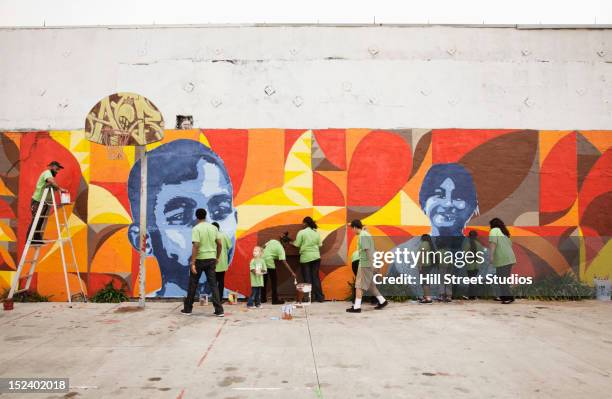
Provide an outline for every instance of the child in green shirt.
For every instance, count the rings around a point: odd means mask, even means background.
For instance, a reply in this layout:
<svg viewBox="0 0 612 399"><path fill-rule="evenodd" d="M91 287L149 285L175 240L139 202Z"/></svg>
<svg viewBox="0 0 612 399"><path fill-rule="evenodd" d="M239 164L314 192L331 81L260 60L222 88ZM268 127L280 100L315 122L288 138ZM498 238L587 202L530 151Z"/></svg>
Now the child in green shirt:
<svg viewBox="0 0 612 399"><path fill-rule="evenodd" d="M263 255L263 249L256 245L253 250L253 257L250 263L250 278L252 290L247 303L247 308L261 307L261 291L264 285L264 275L266 272L266 264Z"/></svg>

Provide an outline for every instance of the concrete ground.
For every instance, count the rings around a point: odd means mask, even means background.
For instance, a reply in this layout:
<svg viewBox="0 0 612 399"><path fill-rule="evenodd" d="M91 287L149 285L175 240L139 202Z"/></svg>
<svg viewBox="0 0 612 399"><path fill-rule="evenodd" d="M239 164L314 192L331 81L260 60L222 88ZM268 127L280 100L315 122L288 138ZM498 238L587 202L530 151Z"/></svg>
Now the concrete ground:
<svg viewBox="0 0 612 399"><path fill-rule="evenodd" d="M451 304L418 305L413 303L393 304L379 312L366 305L362 314L345 314L346 302L315 303L308 309L297 309L294 320L279 320L280 306L268 305L259 310L247 310L244 304L227 306L225 319L212 317L212 306L196 306L191 317L179 314L180 303L153 302L143 312L117 312L118 308L133 304L61 304L55 303L15 304L15 310L0 312L0 377L69 377L71 388L68 394L24 395L20 397L51 398L71 397L84 398L410 398L612 398L612 303L589 301L570 303L522 301L507 306L487 301L467 302L458 301ZM2 398L16 395L1 394Z"/></svg>

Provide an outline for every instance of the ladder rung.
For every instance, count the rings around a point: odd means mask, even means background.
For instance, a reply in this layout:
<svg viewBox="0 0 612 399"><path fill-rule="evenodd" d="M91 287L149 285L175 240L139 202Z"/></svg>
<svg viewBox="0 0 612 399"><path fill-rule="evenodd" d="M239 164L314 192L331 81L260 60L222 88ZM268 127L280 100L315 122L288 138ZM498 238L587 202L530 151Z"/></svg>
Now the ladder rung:
<svg viewBox="0 0 612 399"><path fill-rule="evenodd" d="M34 275L35 273L35 272L24 276L20 276L19 279L22 280L20 279L25 279L30 277Z"/></svg>
<svg viewBox="0 0 612 399"><path fill-rule="evenodd" d="M24 292L28 291L29 289L30 288L26 288L18 290L17 290L12 294L14 295Z"/></svg>

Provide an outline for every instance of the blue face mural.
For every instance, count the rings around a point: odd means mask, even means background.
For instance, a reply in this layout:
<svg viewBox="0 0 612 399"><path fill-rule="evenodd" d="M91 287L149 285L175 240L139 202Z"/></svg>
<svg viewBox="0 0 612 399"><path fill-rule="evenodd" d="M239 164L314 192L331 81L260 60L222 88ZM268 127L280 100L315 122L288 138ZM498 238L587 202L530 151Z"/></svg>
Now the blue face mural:
<svg viewBox="0 0 612 399"><path fill-rule="evenodd" d="M156 296L179 297L186 295L188 280L188 268L191 255L191 229L196 224L195 213L196 208L204 208L207 212L207 221L219 223L220 229L230 237L232 245L229 251L230 261L234 253L237 214L233 204L233 191L231 181L221 158L209 148L196 141L190 140L177 140L158 147L148 153L147 232L149 236L147 247L150 255L155 256L159 264L162 277L162 286ZM130 172L128 183L128 193L134 222L139 219L140 162L137 162ZM129 237L134 247L138 249L138 224L133 224L129 230Z"/></svg>
<svg viewBox="0 0 612 399"><path fill-rule="evenodd" d="M478 204L476 190L471 174L461 165L454 163L433 165L428 171L421 186L419 197L421 207L429 218L432 226L431 236L463 236L463 230L470 219L478 209Z"/></svg>

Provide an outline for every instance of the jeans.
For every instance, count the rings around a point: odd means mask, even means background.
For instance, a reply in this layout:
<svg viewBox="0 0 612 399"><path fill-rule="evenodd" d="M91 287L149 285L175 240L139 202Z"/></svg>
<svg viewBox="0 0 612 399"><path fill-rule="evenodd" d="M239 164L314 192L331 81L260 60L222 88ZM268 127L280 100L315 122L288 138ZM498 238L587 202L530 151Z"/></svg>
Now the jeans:
<svg viewBox="0 0 612 399"><path fill-rule="evenodd" d="M225 272L216 272L216 277L218 290L220 297L221 300L223 300L224 288L225 290L224 284L224 280Z"/></svg>
<svg viewBox="0 0 612 399"><path fill-rule="evenodd" d="M300 264L301 269L301 273L303 277L305 283L312 284L312 300L321 302L325 300L322 290L320 278L319 274L320 264L320 258L309 262Z"/></svg>
<svg viewBox="0 0 612 399"><path fill-rule="evenodd" d="M207 281L208 282L212 292L212 300L214 308L216 314L223 313L223 308L221 304L216 278L215 268L216 264L215 259L206 259L204 260L196 259L195 263L196 273L192 273L191 268L190 269L188 293L184 303L184 307L185 311L190 312L192 311L194 301L200 278L203 272L205 273Z"/></svg>
<svg viewBox="0 0 612 399"><path fill-rule="evenodd" d="M261 302L267 302L267 291L269 285L271 288L272 302L277 302L279 301L277 289L277 272L275 268L273 269L267 269L267 273L264 276L264 286L261 292Z"/></svg>
<svg viewBox="0 0 612 399"><path fill-rule="evenodd" d="M502 301L507 300L513 300L514 298L510 291L510 287L509 284L499 284L498 286L499 288L500 298ZM512 264L503 266L499 267L496 267L496 275L501 278L506 278L510 276L512 268L515 265Z"/></svg>
<svg viewBox="0 0 612 399"><path fill-rule="evenodd" d="M252 287L251 295L249 297L247 302L247 306L259 306L261 303L261 296L262 288L264 287Z"/></svg>

